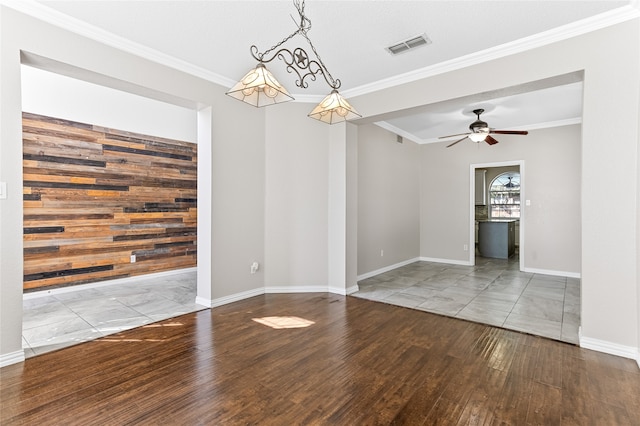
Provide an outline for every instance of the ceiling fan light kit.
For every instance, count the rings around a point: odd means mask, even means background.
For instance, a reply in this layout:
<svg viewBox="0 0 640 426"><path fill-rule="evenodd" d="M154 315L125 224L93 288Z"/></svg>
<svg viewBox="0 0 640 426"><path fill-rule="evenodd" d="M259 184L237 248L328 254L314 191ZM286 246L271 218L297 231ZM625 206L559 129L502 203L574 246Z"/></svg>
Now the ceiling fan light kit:
<svg viewBox="0 0 640 426"><path fill-rule="evenodd" d="M307 33L311 28L311 20L304 14L305 0L292 0L298 12L299 18L297 30L266 51L260 52L255 45L251 45L250 52L254 59L258 61L258 65L248 73L225 94L257 107L261 107L294 100L288 92L266 68L265 64L270 62L277 58L285 62L287 72L297 74L296 85L301 88L308 88L307 79L315 81L317 75L322 75L332 90L307 116L326 123L331 124L362 116L337 92L341 85L340 80L333 78L317 52ZM297 47L292 51L286 48L279 48L286 42L297 35L303 36L308 42L316 59L310 59L309 55L303 48Z"/></svg>
<svg viewBox="0 0 640 426"><path fill-rule="evenodd" d="M488 135L488 132L484 133L471 133L468 138L477 143L480 142L484 141Z"/></svg>
<svg viewBox="0 0 640 426"><path fill-rule="evenodd" d="M451 135L440 137L440 139L446 139L458 136L464 136L448 145L447 148L452 146L468 138L477 143L484 141L485 142L490 145L494 145L498 143L498 141L490 135L492 134L528 135L528 131L508 130L498 130L490 128L486 122L480 119L480 115L484 112L484 109L476 109L472 111L478 119L469 125L469 133Z"/></svg>

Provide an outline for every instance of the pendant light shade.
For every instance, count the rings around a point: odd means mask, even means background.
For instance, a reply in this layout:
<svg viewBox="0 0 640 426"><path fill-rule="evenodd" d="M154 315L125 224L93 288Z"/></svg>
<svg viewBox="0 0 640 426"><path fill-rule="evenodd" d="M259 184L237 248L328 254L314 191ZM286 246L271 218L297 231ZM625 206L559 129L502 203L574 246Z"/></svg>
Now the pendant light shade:
<svg viewBox="0 0 640 426"><path fill-rule="evenodd" d="M256 107L261 107L289 101L294 99L288 92L267 69L263 63L259 63L255 68L251 70L237 83L229 90L226 94Z"/></svg>
<svg viewBox="0 0 640 426"><path fill-rule="evenodd" d="M308 87L308 81L315 81L318 75L322 76L332 89L331 93L307 116L326 123L331 124L362 116L336 91L342 86L340 80L333 78L310 39L308 33L311 28L311 20L304 14L305 0L292 0L297 10L300 18L295 31L264 52L260 52L256 45L252 45L250 49L252 57L258 61L258 66L247 74L225 94L257 107L266 106L289 101L294 99L266 68L264 64L277 59L285 62L287 73L293 73L297 76L295 84L303 89ZM302 47L296 47L292 50L282 46L297 35L304 36L316 58L311 57Z"/></svg>
<svg viewBox="0 0 640 426"><path fill-rule="evenodd" d="M361 115L350 105L346 99L342 97L335 88L331 93L322 100L308 115L310 117L329 124L332 124L355 118L361 117Z"/></svg>

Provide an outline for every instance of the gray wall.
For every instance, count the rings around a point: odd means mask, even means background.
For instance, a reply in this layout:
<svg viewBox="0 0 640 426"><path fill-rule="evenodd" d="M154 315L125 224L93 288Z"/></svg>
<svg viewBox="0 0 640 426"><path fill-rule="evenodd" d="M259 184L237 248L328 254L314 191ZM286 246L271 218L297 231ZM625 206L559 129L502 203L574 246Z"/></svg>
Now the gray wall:
<svg viewBox="0 0 640 426"><path fill-rule="evenodd" d="M283 117L272 117L224 96L224 87L59 29L0 6L0 180L8 184L8 198L0 201L0 356L11 355L21 350L22 240L20 85L20 50L31 52L125 83L130 92L190 103L191 107L208 112L212 122L205 127L212 136L212 147L199 164L209 164L209 172L199 176L199 189L212 195L208 202L199 195L199 213L212 219L199 225L199 276L208 274L213 278L198 285L208 283L212 300L264 287L263 271L249 276L249 262L264 258L272 249L271 236L267 244L265 232L270 186L264 183L270 162L265 158L283 147L268 139L279 132L269 127L282 122ZM636 19L541 47L479 63L360 96L348 96L367 120L375 121L379 115L431 103L488 92L577 71L584 70L583 122L580 152L581 204L582 344L602 350L637 355L640 331L637 258L639 238L637 200L640 195L638 160L640 101L640 21ZM324 137L339 146L334 157L331 149L322 180L314 169L308 179L314 184L326 179L330 195L322 194L308 202L329 210L328 233L333 236L342 216L352 218L353 206L333 210L335 190L352 176L354 156L348 148L352 137L337 137L336 132L349 132L350 126L332 127ZM455 259L470 232L460 236L457 230L469 228L469 208L463 213L450 216L451 241L436 253L428 244L434 235L421 235L424 250ZM307 238L292 236L298 223L322 224L321 213L297 205L299 217L287 228L276 217L275 222L298 244ZM298 270L292 275L280 264L264 266L275 270L274 282L287 275L303 282L306 274ZM302 156L307 163L313 154L325 155L315 137ZM287 206L308 198L294 189L283 201ZM273 248L279 260L286 261L279 241ZM331 249L320 231L315 244ZM613 176L626 185L613 185L601 176ZM354 270L355 258L346 257L346 271ZM614 205L603 203L603 193L618 202ZM337 232L348 240L355 234L350 230ZM333 175L335 162L340 163L340 176ZM434 165L440 176L451 172ZM543 194L532 199L548 203ZM209 240L200 237L200 229L209 235ZM292 174L297 170L290 165L286 167ZM464 182L468 186L468 165Z"/></svg>
<svg viewBox="0 0 640 426"><path fill-rule="evenodd" d="M345 123L329 126L306 116L316 105L303 103L288 103L266 109L265 146L264 197L265 249L265 292L292 292L329 291L344 294L357 289L355 267L356 248L357 194L357 127Z"/></svg>
<svg viewBox="0 0 640 426"><path fill-rule="evenodd" d="M531 201L531 206L522 205L523 213L521 225L524 229L524 240L521 244L525 268L560 273L579 274L581 270L581 193L580 147L581 135L579 124L542 130L530 131L529 136L516 136L500 135L498 144L492 146L465 141L450 148L445 148L445 143L422 145L421 150L421 202L422 206L421 223L421 257L448 259L462 262L467 260L469 254L463 249L465 244L473 247L473 241L469 241L470 165L516 161L524 161L525 166L522 171L524 196ZM487 175L487 186L496 174Z"/></svg>
<svg viewBox="0 0 640 426"><path fill-rule="evenodd" d="M401 144L396 142L396 135L374 125L364 125L359 127L358 138L358 275L381 269L419 256L420 214L419 146L413 142L406 140ZM385 256L380 256L383 249Z"/></svg>
<svg viewBox="0 0 640 426"><path fill-rule="evenodd" d="M359 131L358 275L362 275L419 257L462 263L468 261L469 254L463 246L473 247L474 241L469 240L470 187L469 182L470 164L479 164L524 161L525 197L531 201L531 206L522 205L525 245L522 249L525 270L575 276L581 273L581 186L580 153L581 131L578 125L531 131L528 136L501 136L499 145L490 146L466 141L451 148L445 148L446 143L431 144L419 146L411 142L397 144L395 135L374 125L362 125ZM515 169L511 166L491 168L487 175L487 184L500 173ZM379 254L384 249L384 257Z"/></svg>
<svg viewBox="0 0 640 426"><path fill-rule="evenodd" d="M254 260L264 266L265 252L264 236L265 232L264 212L265 184L265 149L264 137L265 121L264 112L222 94L223 90L218 89L212 115L212 131L211 164L200 167L200 155L198 173L211 173L211 190L199 187L199 221L198 250L200 250L200 218L202 213L202 231L210 240L211 249L209 254L198 260L199 286L206 283L200 283L200 271L209 268L211 275L212 300L217 301L236 294L263 288L265 275L262 268L255 274L250 274L250 266ZM201 195L211 201L210 229L206 228L207 220L206 212L202 212Z"/></svg>
<svg viewBox="0 0 640 426"><path fill-rule="evenodd" d="M306 117L312 106L307 104L287 103L274 108L267 108L266 153L265 244L267 248L265 266L265 284L268 288L292 291L297 287L312 286L327 287L328 271L328 202L329 126Z"/></svg>
<svg viewBox="0 0 640 426"><path fill-rule="evenodd" d="M59 64L71 65L61 71L105 85L160 100L199 110L199 134L208 134L207 144L199 140L199 183L198 294L208 301L264 287L263 271L249 275L249 266L254 259L262 263L264 256L264 210L265 126L264 111L255 109L224 96L224 88L202 79L73 34L0 5L0 93L0 181L7 183L8 198L0 201L0 354L2 363L18 361L22 351L22 222L21 63L21 51L54 61L46 64L58 68Z"/></svg>
<svg viewBox="0 0 640 426"><path fill-rule="evenodd" d="M639 331L637 256L638 242L637 220L638 168L640 64L640 20L636 19L533 49L443 73L352 99L353 103L368 120L375 121L385 114L426 104L498 90L578 71L584 70L583 117L580 157L582 174L581 185L581 257L582 309L581 344L601 350L614 351L637 358ZM434 248L426 245L431 238L438 238L447 244L442 255L452 258L461 258L460 249L468 237L466 230L469 213L455 213L464 206L456 204L453 219L457 226L449 243L437 229L423 229L423 255L436 255ZM602 176L614 176L626 185L613 185ZM603 193L618 202L614 205L603 203ZM442 174L448 172L435 164Z"/></svg>

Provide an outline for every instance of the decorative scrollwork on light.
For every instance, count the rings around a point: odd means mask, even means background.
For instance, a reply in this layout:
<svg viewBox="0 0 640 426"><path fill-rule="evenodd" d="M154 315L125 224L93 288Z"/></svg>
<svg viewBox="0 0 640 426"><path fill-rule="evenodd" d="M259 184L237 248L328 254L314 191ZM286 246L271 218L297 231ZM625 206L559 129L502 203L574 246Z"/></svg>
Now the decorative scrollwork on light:
<svg viewBox="0 0 640 426"><path fill-rule="evenodd" d="M297 47L292 51L286 48L282 48L275 52L270 58L266 57L264 53L259 53L258 48L253 44L250 49L253 57L257 60L263 63L268 63L277 58L281 60L287 65L286 69L288 73L294 72L298 77L295 83L299 88L308 88L308 83L306 79L315 81L318 74L322 75L329 86L335 89L340 89L341 83L339 79L330 79L321 63L315 60L310 59L308 54L303 48Z"/></svg>
<svg viewBox="0 0 640 426"><path fill-rule="evenodd" d="M288 92L266 68L265 64L270 62L277 58L285 63L287 72L297 74L296 86L304 89L308 88L308 80L315 81L319 73L333 90L307 116L329 124L340 122L351 118L362 117L338 92L342 82L338 79L334 79L325 65L308 35L311 25L310 19L304 14L305 0L292 0L298 12L300 21L296 22L297 29L279 42L262 52L253 44L250 49L251 55L258 61L258 65L248 73L225 94L254 106L259 107L290 101L294 99ZM301 47L297 47L292 50L282 47L286 43L297 35L304 37L309 43L314 59Z"/></svg>

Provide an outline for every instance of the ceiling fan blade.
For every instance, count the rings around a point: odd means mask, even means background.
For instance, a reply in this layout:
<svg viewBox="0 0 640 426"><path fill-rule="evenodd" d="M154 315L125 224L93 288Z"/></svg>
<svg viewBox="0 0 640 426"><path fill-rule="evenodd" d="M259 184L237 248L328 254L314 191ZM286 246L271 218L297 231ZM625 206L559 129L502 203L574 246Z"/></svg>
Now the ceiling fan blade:
<svg viewBox="0 0 640 426"><path fill-rule="evenodd" d="M464 137L448 145L447 144L447 148L452 146L458 143L467 138L467 136Z"/></svg>
<svg viewBox="0 0 640 426"><path fill-rule="evenodd" d="M485 142L490 145L493 145L498 143L498 141L489 135L487 135L485 139Z"/></svg>
<svg viewBox="0 0 640 426"><path fill-rule="evenodd" d="M492 130L494 129L490 130L490 133L497 134L503 134L522 135L527 135L528 133L528 131L524 131L506 130Z"/></svg>
<svg viewBox="0 0 640 426"><path fill-rule="evenodd" d="M439 139L444 139L459 136L467 136L471 133L468 132L467 133L457 134L445 136L439 137Z"/></svg>

